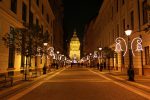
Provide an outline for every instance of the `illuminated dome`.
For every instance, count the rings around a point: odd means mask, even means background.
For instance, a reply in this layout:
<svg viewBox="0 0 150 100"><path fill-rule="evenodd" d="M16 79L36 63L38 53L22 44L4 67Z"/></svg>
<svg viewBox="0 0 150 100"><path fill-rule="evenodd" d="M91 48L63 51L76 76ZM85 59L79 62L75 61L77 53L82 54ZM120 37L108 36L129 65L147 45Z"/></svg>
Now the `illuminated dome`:
<svg viewBox="0 0 150 100"><path fill-rule="evenodd" d="M70 51L69 55L72 60L80 60L80 42L78 37L77 36L76 32L75 30L72 38L71 37L70 46Z"/></svg>
<svg viewBox="0 0 150 100"><path fill-rule="evenodd" d="M73 36L71 39L71 41L79 41L79 38L78 38L75 30Z"/></svg>

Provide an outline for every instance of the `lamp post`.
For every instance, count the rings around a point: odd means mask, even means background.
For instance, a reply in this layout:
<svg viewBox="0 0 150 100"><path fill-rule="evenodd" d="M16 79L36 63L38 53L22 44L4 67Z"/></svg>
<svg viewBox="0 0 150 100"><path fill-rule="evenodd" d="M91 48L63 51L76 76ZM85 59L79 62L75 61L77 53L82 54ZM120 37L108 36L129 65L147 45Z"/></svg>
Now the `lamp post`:
<svg viewBox="0 0 150 100"><path fill-rule="evenodd" d="M57 53L56 56L57 54L56 59L56 69L58 69L59 63L58 65L59 55L60 52L59 51L55 52Z"/></svg>
<svg viewBox="0 0 150 100"><path fill-rule="evenodd" d="M90 53L89 56L89 60L90 62L89 61L90 65L90 69L92 66L92 53Z"/></svg>
<svg viewBox="0 0 150 100"><path fill-rule="evenodd" d="M98 48L100 52L99 54L99 58L98 56L99 60L99 64L103 63L101 62L102 54L101 52L102 48L100 47Z"/></svg>
<svg viewBox="0 0 150 100"><path fill-rule="evenodd" d="M125 44L125 49L126 47L124 54L123 55L124 57L127 51L128 48L129 61L127 75L128 73L128 80L130 81L134 81L134 73L133 58L134 55L133 48L132 46L134 41L137 40L137 44L136 47L137 47L135 51L142 51L143 49L142 50L142 46L141 42L142 44L142 39L140 37L136 37L132 39L134 40L130 41L129 35L130 36L132 32L133 31L129 29L125 31L126 36L127 34L128 40L126 45L126 42L123 38L119 37L116 39L116 44L115 51L118 52L123 51L121 47L121 41L122 39Z"/></svg>
<svg viewBox="0 0 150 100"><path fill-rule="evenodd" d="M37 47L37 52L36 56L42 56L41 60L44 56L44 58L45 60L43 68L43 74L46 74L47 66L48 65L47 62L47 57L49 60L49 55L50 57L50 61L51 63L52 59L51 57L55 58L54 48L52 47L48 47L48 43L44 42L46 43L43 43L43 48L41 47Z"/></svg>
<svg viewBox="0 0 150 100"><path fill-rule="evenodd" d="M100 52L99 53L99 58L98 56L99 64L99 70L102 71L102 66L103 68L102 63L102 48L100 47L98 48Z"/></svg>
<svg viewBox="0 0 150 100"><path fill-rule="evenodd" d="M47 66L47 54L46 50L48 43L44 42L46 43L43 43L44 47L44 49L45 61L43 69L43 74L46 74Z"/></svg>
<svg viewBox="0 0 150 100"><path fill-rule="evenodd" d="M128 74L128 80L130 81L134 81L134 72L133 59L131 47L131 44L129 36L130 36L132 32L133 31L129 29L125 31L126 36L127 34L128 40L128 49L129 55L129 59L128 72L127 70Z"/></svg>
<svg viewBox="0 0 150 100"><path fill-rule="evenodd" d="M45 59L45 64L43 64L47 66L47 54L46 50L48 43L43 43L44 47Z"/></svg>

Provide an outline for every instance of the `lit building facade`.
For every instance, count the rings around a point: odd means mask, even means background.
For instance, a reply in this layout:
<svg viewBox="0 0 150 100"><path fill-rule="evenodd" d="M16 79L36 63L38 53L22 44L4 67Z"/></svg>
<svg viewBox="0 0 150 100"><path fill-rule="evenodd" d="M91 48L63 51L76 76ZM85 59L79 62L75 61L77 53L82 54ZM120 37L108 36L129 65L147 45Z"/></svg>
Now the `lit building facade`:
<svg viewBox="0 0 150 100"><path fill-rule="evenodd" d="M48 42L49 46L53 46L53 26L55 18L55 17L52 10L48 0L30 0L32 2L29 2L29 0L1 0L0 1L0 38L1 38L7 33L10 33L10 30L13 28L25 28L24 24L22 23L29 23L35 24L41 26L43 33L47 31L49 34L51 38L52 39ZM0 62L0 72L15 71L19 71L22 69L26 62L25 61L26 58L24 58L24 64L21 64L21 54L17 54L17 52L14 48L14 50L11 50L8 46L8 49L5 44L4 46L4 41L2 41L2 39L0 39L0 57L1 55ZM44 64L44 58L42 59L38 57L37 62L37 64L38 68L42 68ZM35 66L35 56L33 56L31 60L31 68L34 68ZM29 16L29 12L30 14L30 19ZM28 6L31 5L30 7Z"/></svg>
<svg viewBox="0 0 150 100"><path fill-rule="evenodd" d="M64 9L63 5L62 0L49 0L51 7L55 17L55 19L53 23L53 34L55 34L53 38L53 45L55 49L55 51L60 51L60 53L64 53L63 49L64 41L63 36L64 38L63 25L64 13Z"/></svg>
<svg viewBox="0 0 150 100"><path fill-rule="evenodd" d="M88 45L85 49L89 48L87 47L94 48L96 51L100 46L103 47L109 47L115 50L115 40L117 37L121 37L125 39L127 43L127 36L126 36L124 31L127 29L127 25L129 25L129 28L133 30L132 35L131 33L130 39L132 40L136 37L141 37L143 40L142 44L143 46L143 51L141 52L135 52L135 56L133 57L133 61L134 69L135 73L141 75L148 75L150 71L150 58L149 54L150 40L149 42L150 34L150 26L149 28L150 22L150 1L148 0L104 0L98 15L93 25L88 27L88 29L92 28L92 32L90 32L94 35L92 36L91 40L95 40L96 45L92 45L92 47L89 43ZM110 66L113 66L113 69L116 70L121 71L126 73L126 72L128 68L129 61L128 52L124 57L123 55L123 51L120 53L116 53L114 54L114 58L111 58L110 62ZM133 43L133 47L135 51L136 45L136 43ZM122 48L125 49L125 45L122 44Z"/></svg>
<svg viewBox="0 0 150 100"><path fill-rule="evenodd" d="M93 38L97 38L94 36L97 36L93 33L94 29L93 31L94 28L94 26L93 28L96 18L95 16L94 18L92 18L90 22L86 25L84 32L83 43L83 48L84 56L85 56L90 53L93 53L95 50L95 48L93 48L95 44L96 46L98 45L96 44L95 43L95 39Z"/></svg>
<svg viewBox="0 0 150 100"><path fill-rule="evenodd" d="M69 51L69 55L70 59L77 61L80 60L80 42L78 37L77 36L76 32L75 30L72 38L71 38Z"/></svg>

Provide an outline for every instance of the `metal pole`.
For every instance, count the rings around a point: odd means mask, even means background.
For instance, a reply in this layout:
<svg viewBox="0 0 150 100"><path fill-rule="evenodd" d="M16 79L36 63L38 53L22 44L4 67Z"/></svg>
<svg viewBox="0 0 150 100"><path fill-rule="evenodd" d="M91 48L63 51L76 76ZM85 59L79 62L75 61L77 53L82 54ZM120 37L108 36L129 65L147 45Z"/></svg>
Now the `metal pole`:
<svg viewBox="0 0 150 100"><path fill-rule="evenodd" d="M133 59L131 47L131 45L130 40L128 35L128 44L129 56L129 60L128 73L128 80L130 81L134 81L134 72Z"/></svg>
<svg viewBox="0 0 150 100"><path fill-rule="evenodd" d="M47 66L47 56L46 47L44 47L45 60L43 70L43 74L46 74Z"/></svg>
<svg viewBox="0 0 150 100"><path fill-rule="evenodd" d="M45 66L47 66L47 55L45 51Z"/></svg>

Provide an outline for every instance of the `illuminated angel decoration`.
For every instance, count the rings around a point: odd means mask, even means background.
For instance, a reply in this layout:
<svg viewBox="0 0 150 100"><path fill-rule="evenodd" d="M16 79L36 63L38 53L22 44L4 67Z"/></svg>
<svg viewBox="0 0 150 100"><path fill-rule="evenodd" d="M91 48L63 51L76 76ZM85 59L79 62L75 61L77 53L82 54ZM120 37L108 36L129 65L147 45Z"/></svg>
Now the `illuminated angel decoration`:
<svg viewBox="0 0 150 100"><path fill-rule="evenodd" d="M115 51L118 52L123 51L121 47L121 43L120 45L121 41L119 39L116 43L116 46Z"/></svg>
<svg viewBox="0 0 150 100"><path fill-rule="evenodd" d="M142 44L141 45L142 41L143 40L139 41L141 40L137 40L137 46L136 51L139 51L137 52L142 51L143 51Z"/></svg>
<svg viewBox="0 0 150 100"><path fill-rule="evenodd" d="M41 52L42 48L40 47L37 48L37 52L36 56L41 56Z"/></svg>
<svg viewBox="0 0 150 100"><path fill-rule="evenodd" d="M135 57L135 55L133 51L133 47L132 46L134 41L137 40L136 50L134 51L139 51L137 52L143 51L142 44L142 39L139 37L137 37L133 39L131 43L131 47L132 53Z"/></svg>
<svg viewBox="0 0 150 100"><path fill-rule="evenodd" d="M116 41L115 50L116 52L120 52L124 50L122 49L121 44L121 40L123 40L126 48L124 54L123 55L124 57L127 51L127 46L126 42L123 38L119 37L117 39L116 37Z"/></svg>

